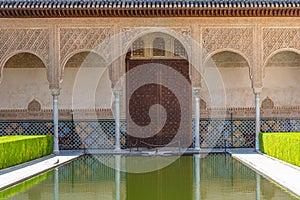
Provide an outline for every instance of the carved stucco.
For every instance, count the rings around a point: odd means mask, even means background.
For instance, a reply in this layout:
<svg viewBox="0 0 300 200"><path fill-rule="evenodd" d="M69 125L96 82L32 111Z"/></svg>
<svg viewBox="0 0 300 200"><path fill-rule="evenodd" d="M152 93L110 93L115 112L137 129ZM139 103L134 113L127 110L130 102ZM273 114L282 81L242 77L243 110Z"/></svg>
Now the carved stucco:
<svg viewBox="0 0 300 200"><path fill-rule="evenodd" d="M122 31L122 52L125 53L129 47L134 41L136 39L140 36L141 36L148 33L157 32L162 32L170 35L182 42L188 53L189 51L190 53L191 41L191 29L188 27L163 27L159 28L155 27L153 28L149 27L149 28L128 27L123 27L121 31Z"/></svg>
<svg viewBox="0 0 300 200"><path fill-rule="evenodd" d="M215 27L207 27L202 29L203 54L203 60L204 60L212 53L218 50L231 49L238 51L245 55L249 62L250 66L252 65L253 51L253 28L244 28L236 27L238 28Z"/></svg>
<svg viewBox="0 0 300 200"><path fill-rule="evenodd" d="M5 63L5 59L9 59L6 57L16 52L30 52L35 54L40 57L41 60L46 64L48 64L49 56L49 30L45 28L37 28L31 29L27 28L21 29L16 28L12 29L0 29L0 63L2 68ZM49 66L44 66L47 68Z"/></svg>
<svg viewBox="0 0 300 200"><path fill-rule="evenodd" d="M110 38L113 34L113 30L112 27L78 27L76 28L60 28L59 35L60 33L60 65L62 66L70 54L74 52L78 52L81 50L91 50L97 52L103 56L107 59L109 55L111 49L109 44Z"/></svg>
<svg viewBox="0 0 300 200"><path fill-rule="evenodd" d="M300 28L263 28L263 63L265 63L271 54L280 49L293 49L300 50Z"/></svg>

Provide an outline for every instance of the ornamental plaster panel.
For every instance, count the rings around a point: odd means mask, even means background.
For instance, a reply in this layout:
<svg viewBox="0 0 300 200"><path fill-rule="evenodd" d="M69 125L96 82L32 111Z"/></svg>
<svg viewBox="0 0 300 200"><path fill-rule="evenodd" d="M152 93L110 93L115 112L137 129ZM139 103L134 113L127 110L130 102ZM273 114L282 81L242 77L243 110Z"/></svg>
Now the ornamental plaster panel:
<svg viewBox="0 0 300 200"><path fill-rule="evenodd" d="M280 28L272 27L264 28L263 29L263 60L265 64L270 55L274 52L280 49L293 49L300 50L300 28L288 28L282 27Z"/></svg>
<svg viewBox="0 0 300 200"><path fill-rule="evenodd" d="M201 33L202 37L203 53L203 60L205 60L214 52L219 50L230 49L240 52L246 56L246 58L250 65L254 64L253 63L253 28L241 27L229 27L231 28L223 27L203 27Z"/></svg>
<svg viewBox="0 0 300 200"><path fill-rule="evenodd" d="M77 27L69 28L62 27L59 28L60 42L60 65L62 66L66 61L68 57L71 53L76 52L87 50L91 50L95 51L99 53L107 59L110 54L111 48L109 44L111 36L113 35L113 31L112 27Z"/></svg>
<svg viewBox="0 0 300 200"><path fill-rule="evenodd" d="M46 28L13 28L11 29L0 29L0 44L1 42L0 49L0 63L3 65L6 60L11 55L15 52L30 52L35 54L47 65L49 58L49 30ZM44 66L47 68L49 66Z"/></svg>
<svg viewBox="0 0 300 200"><path fill-rule="evenodd" d="M183 45L188 53L188 55L191 51L191 46L192 42L191 37L191 28L189 27L124 27L121 29L122 33L122 51L126 53L128 49L133 42L140 37L148 33L158 32L162 32L163 33L168 34L179 40Z"/></svg>

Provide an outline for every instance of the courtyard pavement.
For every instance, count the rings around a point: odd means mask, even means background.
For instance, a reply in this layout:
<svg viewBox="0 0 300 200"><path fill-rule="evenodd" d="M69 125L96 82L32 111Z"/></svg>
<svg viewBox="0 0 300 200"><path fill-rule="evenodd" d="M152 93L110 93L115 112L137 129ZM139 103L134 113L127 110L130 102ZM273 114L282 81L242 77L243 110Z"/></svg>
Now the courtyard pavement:
<svg viewBox="0 0 300 200"><path fill-rule="evenodd" d="M284 188L289 191L300 197L300 167L295 166L274 158L261 153L255 152L254 149L228 149L228 151L232 157L238 160L256 171L260 174L270 179Z"/></svg>
<svg viewBox="0 0 300 200"><path fill-rule="evenodd" d="M227 149L226 152L231 154L232 157L238 160L256 171L260 174L270 179L289 191L300 197L300 168L263 154L254 151L254 149ZM0 171L0 190L10 187L16 184L42 173L71 161L84 154L82 151L62 151L58 156L52 155L48 156L13 167L1 170ZM141 155L158 153L159 156L162 152L144 149L139 151L133 150L132 151L126 150L116 151L108 150L102 150L87 152L84 153L109 154L137 154ZM221 153L225 152L224 149L202 149L199 151L194 151L193 149L189 149L186 153ZM170 151L176 154L176 150ZM166 155L170 152L166 151Z"/></svg>

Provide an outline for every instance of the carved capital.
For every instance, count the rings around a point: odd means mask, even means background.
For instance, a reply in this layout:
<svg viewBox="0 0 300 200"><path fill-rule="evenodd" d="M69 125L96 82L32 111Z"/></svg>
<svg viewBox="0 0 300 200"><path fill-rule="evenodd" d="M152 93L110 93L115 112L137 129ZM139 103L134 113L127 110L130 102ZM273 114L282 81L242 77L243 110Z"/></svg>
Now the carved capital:
<svg viewBox="0 0 300 200"><path fill-rule="evenodd" d="M60 94L60 90L62 89L55 87L51 88L50 89L52 96L59 96Z"/></svg>
<svg viewBox="0 0 300 200"><path fill-rule="evenodd" d="M259 88L254 87L253 90L254 94L258 94L258 95L262 92L262 88L261 87Z"/></svg>

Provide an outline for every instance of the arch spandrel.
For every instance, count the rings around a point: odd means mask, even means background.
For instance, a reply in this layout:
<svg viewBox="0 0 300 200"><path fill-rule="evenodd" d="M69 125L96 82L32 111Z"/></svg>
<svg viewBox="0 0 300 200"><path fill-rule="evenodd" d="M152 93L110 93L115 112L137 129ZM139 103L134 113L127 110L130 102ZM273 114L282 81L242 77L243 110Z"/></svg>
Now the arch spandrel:
<svg viewBox="0 0 300 200"><path fill-rule="evenodd" d="M27 51L18 51L14 52L10 52L12 53L6 55L6 56L2 58L0 65L0 84L2 80L4 75L3 72L3 70L6 64L10 59L19 54L23 54L26 53L30 54L34 56L40 60L43 66L47 71L47 79L49 82L49 76L48 72L49 73L47 65L43 59L37 54L35 52Z"/></svg>
<svg viewBox="0 0 300 200"><path fill-rule="evenodd" d="M47 69L49 68L48 64L49 62L49 29L45 28L37 28L33 29L27 28L15 28L11 29L0 29L0 64L1 72L7 60L11 57L19 53L26 52L31 53L35 55L41 59Z"/></svg>

